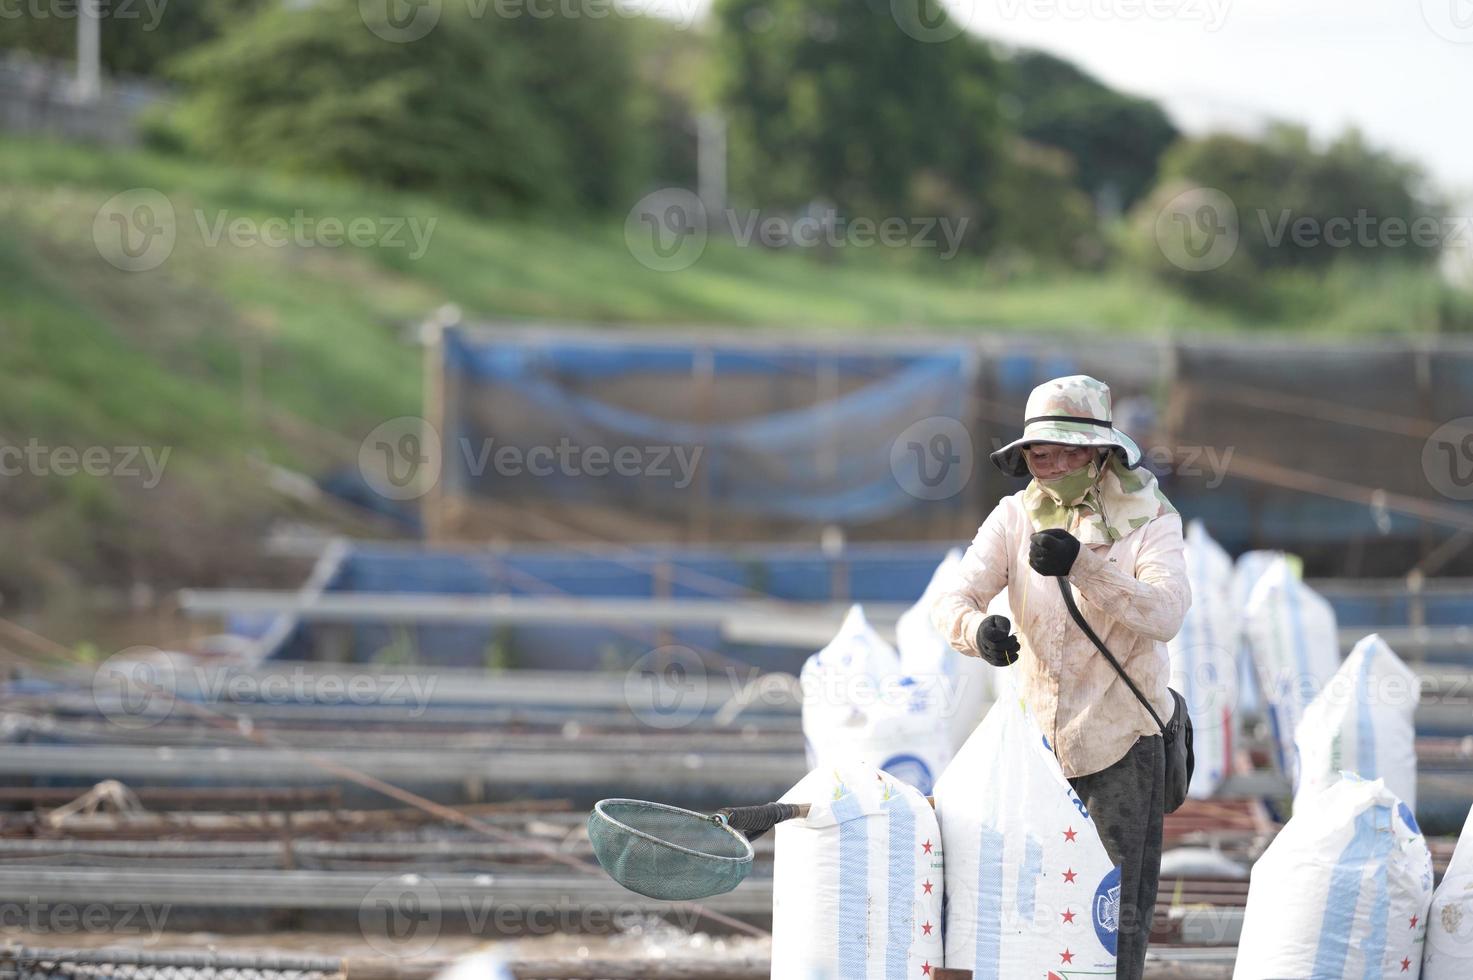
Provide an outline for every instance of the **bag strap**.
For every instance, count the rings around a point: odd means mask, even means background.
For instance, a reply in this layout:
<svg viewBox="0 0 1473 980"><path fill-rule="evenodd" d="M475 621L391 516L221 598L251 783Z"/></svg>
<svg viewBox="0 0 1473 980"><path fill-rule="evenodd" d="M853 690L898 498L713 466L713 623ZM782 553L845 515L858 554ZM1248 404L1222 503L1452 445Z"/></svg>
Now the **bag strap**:
<svg viewBox="0 0 1473 980"><path fill-rule="evenodd" d="M1167 728L1156 711L1131 678L1089 625L1076 605L1070 584L1064 576L1057 576L1056 580L1068 611L1076 623L1099 651L1109 662L1137 699L1148 712L1161 731L1163 737L1167 737Z"/></svg>

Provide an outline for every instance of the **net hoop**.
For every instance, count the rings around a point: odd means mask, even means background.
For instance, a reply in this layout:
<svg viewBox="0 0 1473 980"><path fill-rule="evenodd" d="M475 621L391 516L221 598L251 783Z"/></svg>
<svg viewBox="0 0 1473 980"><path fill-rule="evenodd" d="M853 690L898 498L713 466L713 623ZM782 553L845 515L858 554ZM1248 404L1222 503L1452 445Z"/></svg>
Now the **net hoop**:
<svg viewBox="0 0 1473 980"><path fill-rule="evenodd" d="M747 864L754 860L755 852L751 844L744 835L728 826L724 820L714 819L698 812L663 804L640 800L620 798L599 800L593 809L600 819L616 827L622 832L649 842L663 848L709 861L729 862L733 864ZM717 826L731 836L743 849L743 854L734 856L715 854L671 842L652 835L619 820L607 812L605 806L632 805L641 808L659 810L690 817Z"/></svg>

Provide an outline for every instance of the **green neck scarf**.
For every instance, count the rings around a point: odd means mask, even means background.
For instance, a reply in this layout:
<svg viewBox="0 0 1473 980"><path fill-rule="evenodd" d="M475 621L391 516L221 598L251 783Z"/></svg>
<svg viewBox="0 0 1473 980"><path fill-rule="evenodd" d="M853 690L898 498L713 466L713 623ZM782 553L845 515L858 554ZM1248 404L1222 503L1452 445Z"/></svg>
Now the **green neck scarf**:
<svg viewBox="0 0 1473 980"><path fill-rule="evenodd" d="M1071 532L1084 544L1111 544L1163 513L1175 513L1175 509L1161 492L1153 474L1143 468L1127 469L1118 455L1112 452L1107 455L1104 464L1094 461L1053 480L1032 480L1024 491L1023 503L1035 530L1062 528Z"/></svg>

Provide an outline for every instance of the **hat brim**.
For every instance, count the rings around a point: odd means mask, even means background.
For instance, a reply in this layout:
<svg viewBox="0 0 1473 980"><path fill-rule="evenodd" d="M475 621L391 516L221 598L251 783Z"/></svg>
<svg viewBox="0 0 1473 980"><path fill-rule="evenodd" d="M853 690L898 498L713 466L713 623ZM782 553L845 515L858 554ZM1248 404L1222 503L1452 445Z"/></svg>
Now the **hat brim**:
<svg viewBox="0 0 1473 980"><path fill-rule="evenodd" d="M1028 445L1040 443L1073 446L1106 448L1120 451L1127 469L1135 469L1143 462L1140 448L1128 435L1113 427L1107 430L1088 422L1049 422L1036 422L1025 427L1023 435L990 455L991 460L1006 474L1018 477L1031 476L1022 452Z"/></svg>

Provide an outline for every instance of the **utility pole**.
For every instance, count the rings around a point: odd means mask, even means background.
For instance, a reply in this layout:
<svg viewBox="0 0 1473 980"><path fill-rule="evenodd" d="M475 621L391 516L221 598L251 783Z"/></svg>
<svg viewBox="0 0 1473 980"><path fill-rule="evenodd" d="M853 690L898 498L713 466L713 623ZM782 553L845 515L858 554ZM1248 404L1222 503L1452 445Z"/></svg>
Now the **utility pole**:
<svg viewBox="0 0 1473 980"><path fill-rule="evenodd" d="M100 0L80 0L78 7L76 51L76 99L83 104L95 104L100 96Z"/></svg>
<svg viewBox="0 0 1473 980"><path fill-rule="evenodd" d="M727 128L725 118L719 112L707 111L699 114L697 118L697 193L706 211L708 222L715 223L716 216L725 210L727 185Z"/></svg>

